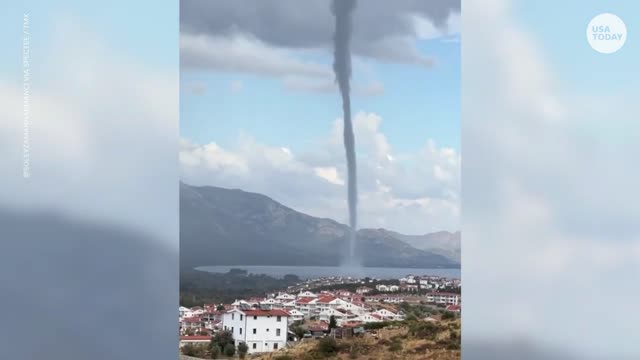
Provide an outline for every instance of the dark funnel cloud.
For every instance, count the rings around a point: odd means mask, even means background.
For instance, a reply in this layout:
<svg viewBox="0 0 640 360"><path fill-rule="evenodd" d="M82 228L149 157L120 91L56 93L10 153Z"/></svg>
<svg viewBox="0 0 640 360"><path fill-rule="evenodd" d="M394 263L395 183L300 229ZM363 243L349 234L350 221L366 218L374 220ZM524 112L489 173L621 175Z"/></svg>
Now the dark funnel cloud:
<svg viewBox="0 0 640 360"><path fill-rule="evenodd" d="M352 29L352 20L351 16L356 4L356 0L334 0L332 3L332 11L335 17L334 54L334 62L333 67L342 97L344 125L344 142L347 160L348 174L348 190L349 218L351 229L349 248L349 262L353 265L355 256L355 234L357 227L357 173L355 151L355 142L351 117L350 91L351 63L350 44Z"/></svg>

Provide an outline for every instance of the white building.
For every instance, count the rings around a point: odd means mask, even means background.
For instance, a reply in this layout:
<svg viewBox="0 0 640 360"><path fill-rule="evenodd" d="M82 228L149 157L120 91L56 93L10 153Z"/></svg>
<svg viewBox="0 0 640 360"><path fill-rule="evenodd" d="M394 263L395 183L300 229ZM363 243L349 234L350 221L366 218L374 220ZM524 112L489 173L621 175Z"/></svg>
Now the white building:
<svg viewBox="0 0 640 360"><path fill-rule="evenodd" d="M398 314L397 314L386 309L380 309L376 311L371 314L380 316L383 320L402 320L402 315Z"/></svg>
<svg viewBox="0 0 640 360"><path fill-rule="evenodd" d="M285 293L281 293L274 299L279 300L284 303L285 302L289 302L296 299L296 296L291 294Z"/></svg>
<svg viewBox="0 0 640 360"><path fill-rule="evenodd" d="M314 298L318 296L314 293L309 291L303 291L305 292L300 292L297 297L300 298Z"/></svg>
<svg viewBox="0 0 640 360"><path fill-rule="evenodd" d="M319 320L329 323L332 316L336 319L336 323L339 327L341 325L343 321L347 319L347 314L344 313L340 311L333 309L327 309L320 312L319 316Z"/></svg>
<svg viewBox="0 0 640 360"><path fill-rule="evenodd" d="M430 293L426 295L426 301L430 303L442 304L449 305L459 305L460 301L460 295L453 293L443 293L438 292L434 293Z"/></svg>
<svg viewBox="0 0 640 360"><path fill-rule="evenodd" d="M288 310L289 315L289 319L288 319L290 323L297 321L301 321L304 320L304 314L298 310L296 309L291 309L293 310Z"/></svg>
<svg viewBox="0 0 640 360"><path fill-rule="evenodd" d="M235 340L236 346L243 342L247 344L249 353L268 352L274 351L282 348L286 346L288 330L288 323L289 313L283 310L264 310L252 309L248 310L234 309L224 314L223 320L223 329L231 331Z"/></svg>
<svg viewBox="0 0 640 360"><path fill-rule="evenodd" d="M211 341L211 337L209 336L182 336L180 337L179 346L181 348L188 344L196 345L207 346L209 345Z"/></svg>

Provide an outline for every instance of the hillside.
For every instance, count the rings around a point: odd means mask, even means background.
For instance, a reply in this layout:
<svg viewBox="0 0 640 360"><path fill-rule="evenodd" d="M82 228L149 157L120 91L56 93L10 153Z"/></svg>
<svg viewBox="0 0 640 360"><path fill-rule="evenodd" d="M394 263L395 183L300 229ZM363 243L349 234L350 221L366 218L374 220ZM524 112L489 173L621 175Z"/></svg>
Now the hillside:
<svg viewBox="0 0 640 360"><path fill-rule="evenodd" d="M346 360L351 359L384 360L455 360L461 359L460 342L460 319L435 323L417 322L409 324L400 324L376 331L376 335L369 333L361 337L337 340L333 349L318 343L323 340L310 340L299 343L275 353L252 357L256 360Z"/></svg>
<svg viewBox="0 0 640 360"><path fill-rule="evenodd" d="M180 256L181 266L191 267L209 265L295 265L336 266L341 264L348 245L348 227L333 220L314 217L296 211L283 205L264 195L215 187L196 187L180 183ZM358 231L356 253L361 254L364 266L383 267L414 267L418 268L449 267L458 267L460 262L434 251L417 248L399 238L400 234L382 229L363 229Z"/></svg>

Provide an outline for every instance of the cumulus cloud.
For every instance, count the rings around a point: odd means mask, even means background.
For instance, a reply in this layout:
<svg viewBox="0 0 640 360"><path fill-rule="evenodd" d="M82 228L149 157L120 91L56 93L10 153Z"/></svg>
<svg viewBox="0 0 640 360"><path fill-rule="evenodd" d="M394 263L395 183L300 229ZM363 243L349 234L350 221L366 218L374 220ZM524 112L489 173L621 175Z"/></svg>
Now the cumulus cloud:
<svg viewBox="0 0 640 360"><path fill-rule="evenodd" d="M346 167L342 142L342 119L336 119L323 138L318 139L319 148L297 153L285 147L262 144L248 134L242 134L232 146L222 148L216 144L195 144L184 138L181 143L180 159L183 181L196 185L210 185L234 188L263 193L291 207L315 216L333 218L344 223L347 213L344 182L346 178ZM444 230L457 230L459 225L459 176L460 156L452 149L438 147L433 141L425 140L425 146L413 153L397 153L380 130L382 118L376 114L360 112L354 118L354 131L358 140L360 207L363 227L383 227L411 234L416 234ZM435 167L449 176L443 177L434 176Z"/></svg>
<svg viewBox="0 0 640 360"><path fill-rule="evenodd" d="M640 172L629 167L632 154L640 153L637 143L615 146L600 133L585 133L585 125L602 120L601 113L585 111L586 100L576 101L580 88L568 94L559 72L554 70L538 40L513 17L508 1L496 0L490 2L470 1L465 3L463 52L467 55L462 58L464 71L462 144L465 148L463 202L463 264L466 294L464 324L468 342L487 336L506 340L515 333L526 336L533 343L552 343L575 354L589 354L609 359L638 355L629 345L632 335L625 331L640 320L635 314L610 321L609 305L630 306L640 293L628 285L637 273L640 263L637 253L640 235L634 202L629 201L630 191L640 179ZM628 118L636 104L619 99L603 107L619 116L615 120L630 125L625 132L638 128ZM506 304L517 304L518 319L503 310ZM606 328L593 324L594 318L610 323ZM565 304L577 304L581 306L558 306L558 298ZM491 288L492 296L486 297L486 288Z"/></svg>

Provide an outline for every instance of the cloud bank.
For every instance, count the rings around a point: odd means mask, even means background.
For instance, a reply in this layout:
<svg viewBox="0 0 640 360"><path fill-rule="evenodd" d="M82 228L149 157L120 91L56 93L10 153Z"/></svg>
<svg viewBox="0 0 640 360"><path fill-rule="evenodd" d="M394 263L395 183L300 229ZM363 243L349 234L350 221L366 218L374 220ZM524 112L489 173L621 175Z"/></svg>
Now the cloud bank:
<svg viewBox="0 0 640 360"><path fill-rule="evenodd" d="M336 119L325 135L317 140L318 145L313 150L297 153L284 146L265 145L246 133L240 136L233 146L225 148L215 143L196 144L183 137L181 141L180 159L182 178L185 182L196 185L213 185L263 193L286 205L315 216L332 218L347 224L347 203L345 197L346 168L342 138L342 119ZM457 231L459 224L459 178L460 156L454 149L438 146L433 140L425 140L425 144L420 150L413 153L397 153L380 130L382 118L374 113L358 112L354 118L354 131L358 141L356 150L358 154L361 227L383 227L411 234L422 234L427 232L445 230ZM335 218L336 214L344 214L344 218Z"/></svg>

